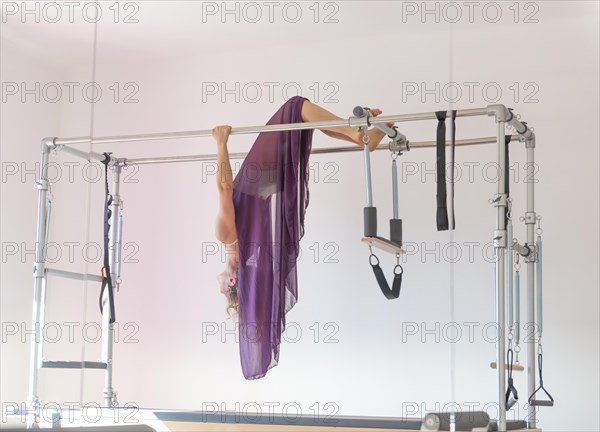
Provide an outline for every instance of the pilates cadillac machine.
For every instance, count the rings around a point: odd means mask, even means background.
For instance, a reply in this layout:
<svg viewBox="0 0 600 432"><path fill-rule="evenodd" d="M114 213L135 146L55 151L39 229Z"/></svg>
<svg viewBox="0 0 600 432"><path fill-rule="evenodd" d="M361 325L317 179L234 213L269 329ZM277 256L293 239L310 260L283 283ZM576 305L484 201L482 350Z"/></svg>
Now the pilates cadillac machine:
<svg viewBox="0 0 600 432"><path fill-rule="evenodd" d="M104 144L182 138L209 137L212 130L101 137L46 138L41 141L41 162L36 187L38 191L37 238L33 272L34 284L32 323L36 333L32 339L29 370L29 389L27 405L28 427L34 427L40 402L38 395L38 373L40 368L79 369L99 369L104 371L104 402L107 409L117 406L116 395L112 385L114 305L112 297L114 289L119 286L121 273L122 201L120 194L120 178L123 168L132 165L216 160L216 155L195 155L130 159L114 157L111 153L99 153L83 151L70 146L81 144ZM512 357L505 359L507 341L511 353L513 341L519 344L519 330L522 324L536 327L538 363L541 369L542 302L541 269L541 231L538 226L538 240L534 236L536 223L540 223L534 205L535 170L534 164L535 136L532 129L503 105L495 104L483 108L448 111L453 117L492 116L495 120L497 133L495 137L456 140L452 139L452 147L496 143L497 159L500 175L497 182L497 192L489 202L496 208L496 220L492 238L495 252L495 319L499 333L496 345L497 403L498 412L497 427L499 431L507 430L506 412L509 407L505 371L509 369L509 393L512 385ZM47 169L51 152L62 151L85 159L99 161L113 171L112 194L108 194L108 174L106 186L105 219L106 275L84 274L46 267L46 254L51 207ZM101 298L102 318L102 361L65 361L47 360L43 355L43 340L40 336L44 323L47 275L84 281L103 283ZM390 240L377 236L376 215L372 192L370 154L366 141L363 151L357 146L312 149L312 154L362 151L364 156L366 201L364 241L371 251L370 264L374 247L398 256L402 253L401 225L398 221L397 181L394 158L411 149L437 146L435 141L410 142L397 129L386 126L388 122L403 122L436 119L436 112L372 117L367 110L357 106L349 120L325 121L237 128L232 128L231 135L290 130L328 128L346 126L357 128L378 127L392 140L388 145L380 144L376 150L388 149L392 152L393 166L393 202L394 218L390 223ZM512 237L512 224L509 217L510 207L505 181L507 148L509 141L518 141L525 144L527 159L527 210L522 220L526 226L526 241L522 244ZM536 406L551 406L553 401L538 400L534 397L537 391L543 388L540 370L540 387L536 389L536 341L532 339L523 341L527 348L527 376L529 403L526 428L536 429ZM519 317L519 279L512 277L513 253L516 257L523 256L527 269L526 297L527 301L526 316L524 324ZM437 430L445 420L441 416L427 415L424 421L416 420L387 426L378 419L374 419L376 426L393 430L410 429ZM369 426L364 417L356 418L361 420L353 423L349 418L338 418L349 428L335 430L368 430ZM506 125L515 130L518 135L506 137ZM243 158L247 153L231 153L230 159ZM279 425L277 430L287 430L288 426ZM382 287L387 298L394 298L398 295L388 295ZM394 269L394 278L402 277ZM510 396L514 405L516 392ZM112 215L112 230L108 223ZM445 152L446 141L444 136L443 144Z"/></svg>

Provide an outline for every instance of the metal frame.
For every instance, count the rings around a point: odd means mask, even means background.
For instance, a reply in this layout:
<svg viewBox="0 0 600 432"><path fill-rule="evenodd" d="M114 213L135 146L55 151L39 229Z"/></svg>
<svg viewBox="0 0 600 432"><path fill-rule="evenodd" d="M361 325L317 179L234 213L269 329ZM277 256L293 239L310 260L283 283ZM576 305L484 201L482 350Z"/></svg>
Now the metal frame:
<svg viewBox="0 0 600 432"><path fill-rule="evenodd" d="M49 210L47 196L49 183L46 170L51 150L60 150L88 160L104 160L106 156L93 152L87 152L68 146L76 144L104 144L169 139L207 137L212 135L210 130L102 137L44 138L41 144L41 163L37 182L38 202L36 260L34 267L34 293L32 322L36 335L32 338L31 347L29 390L29 408L38 408L40 403L37 393L38 371L39 367L80 368L85 367L105 369L104 397L106 406L110 408L116 397L112 385L112 339L113 325L108 323L109 312L103 316L102 362L69 362L61 361L49 362L43 359L39 336L44 322L46 279L48 273L82 280L98 281L98 276L81 274L45 268L45 257L49 219ZM529 182L527 186L527 211L525 217L527 229L527 246L531 252L527 257L527 310L526 323L535 323L535 267L536 263L534 229L537 219L534 203L534 160L535 136L530 128L503 105L498 104L476 109L458 110L455 117L480 116L494 116L497 126L497 136L456 141L456 146L497 143L497 158L501 174L505 172L505 127L510 124L519 134L518 140L526 143ZM506 431L505 388L505 331L506 327L505 294L505 253L508 245L506 220L505 215L507 200L503 176L499 176L493 204L497 208L495 229L493 235L496 258L495 268L496 322L501 333L496 345L497 369L497 400L499 411L498 425L500 431ZM112 226L110 238L109 256L113 281L118 285L120 276L120 256L122 224L122 202L119 192L121 168L128 165L200 161L217 159L215 154L130 159L110 157L109 165L113 167L113 183ZM289 130L312 129L348 126L355 128L373 126L389 131L385 123L437 119L434 112L373 117L367 115L343 120L232 128L231 135ZM358 146L312 149L314 154L360 151L364 153L366 206L372 206L372 189L370 167L370 153L366 145L362 151ZM535 341L527 340L528 394L534 392L536 376ZM528 407L528 428L536 428L536 413L534 407ZM435 147L436 143L432 141L411 143L410 148ZM232 153L230 158L241 158L247 153ZM377 149L387 149L388 145L380 145ZM107 301L108 292L104 294L103 302ZM392 144L399 144L397 139Z"/></svg>

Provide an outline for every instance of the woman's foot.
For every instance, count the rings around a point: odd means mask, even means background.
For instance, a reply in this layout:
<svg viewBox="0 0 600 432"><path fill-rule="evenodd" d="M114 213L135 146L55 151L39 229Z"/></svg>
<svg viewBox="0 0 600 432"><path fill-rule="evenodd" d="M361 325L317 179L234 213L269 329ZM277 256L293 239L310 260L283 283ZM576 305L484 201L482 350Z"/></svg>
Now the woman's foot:
<svg viewBox="0 0 600 432"><path fill-rule="evenodd" d="M383 131L375 127L373 127L366 132L369 138L368 148L370 152L374 151L378 146L381 141L386 135ZM369 111L372 117L376 117L383 112L379 109L370 109ZM358 139L357 143L364 148L363 138L364 134L364 131L358 133ZM395 124L392 122L385 123L388 127L392 127Z"/></svg>

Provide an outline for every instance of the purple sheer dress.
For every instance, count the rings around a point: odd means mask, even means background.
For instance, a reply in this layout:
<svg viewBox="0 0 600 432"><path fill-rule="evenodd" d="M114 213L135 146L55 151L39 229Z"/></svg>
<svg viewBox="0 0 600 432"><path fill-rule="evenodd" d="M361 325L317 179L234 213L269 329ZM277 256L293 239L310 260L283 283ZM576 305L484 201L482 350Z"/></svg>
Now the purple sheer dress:
<svg viewBox="0 0 600 432"><path fill-rule="evenodd" d="M309 178L308 162L312 143L313 130L291 130L287 131L260 133L247 156L234 180L233 199L238 242L238 257L239 341L241 365L244 377L249 380L263 377L270 368L278 364L281 335L286 325L286 314L295 304L298 298L296 263L299 252L299 242L304 234L304 215L309 202L308 182ZM305 98L296 96L284 103L266 124L302 123L301 110Z"/></svg>

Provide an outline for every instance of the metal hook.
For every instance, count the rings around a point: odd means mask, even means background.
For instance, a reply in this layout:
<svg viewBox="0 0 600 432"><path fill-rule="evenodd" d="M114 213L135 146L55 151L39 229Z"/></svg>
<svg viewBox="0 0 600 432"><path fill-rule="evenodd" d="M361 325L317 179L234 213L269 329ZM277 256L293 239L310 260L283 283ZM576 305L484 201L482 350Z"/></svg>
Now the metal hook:
<svg viewBox="0 0 600 432"><path fill-rule="evenodd" d="M369 143L370 139L370 138L367 132L368 132L365 128L364 132L365 132L362 138L362 140L365 145Z"/></svg>

